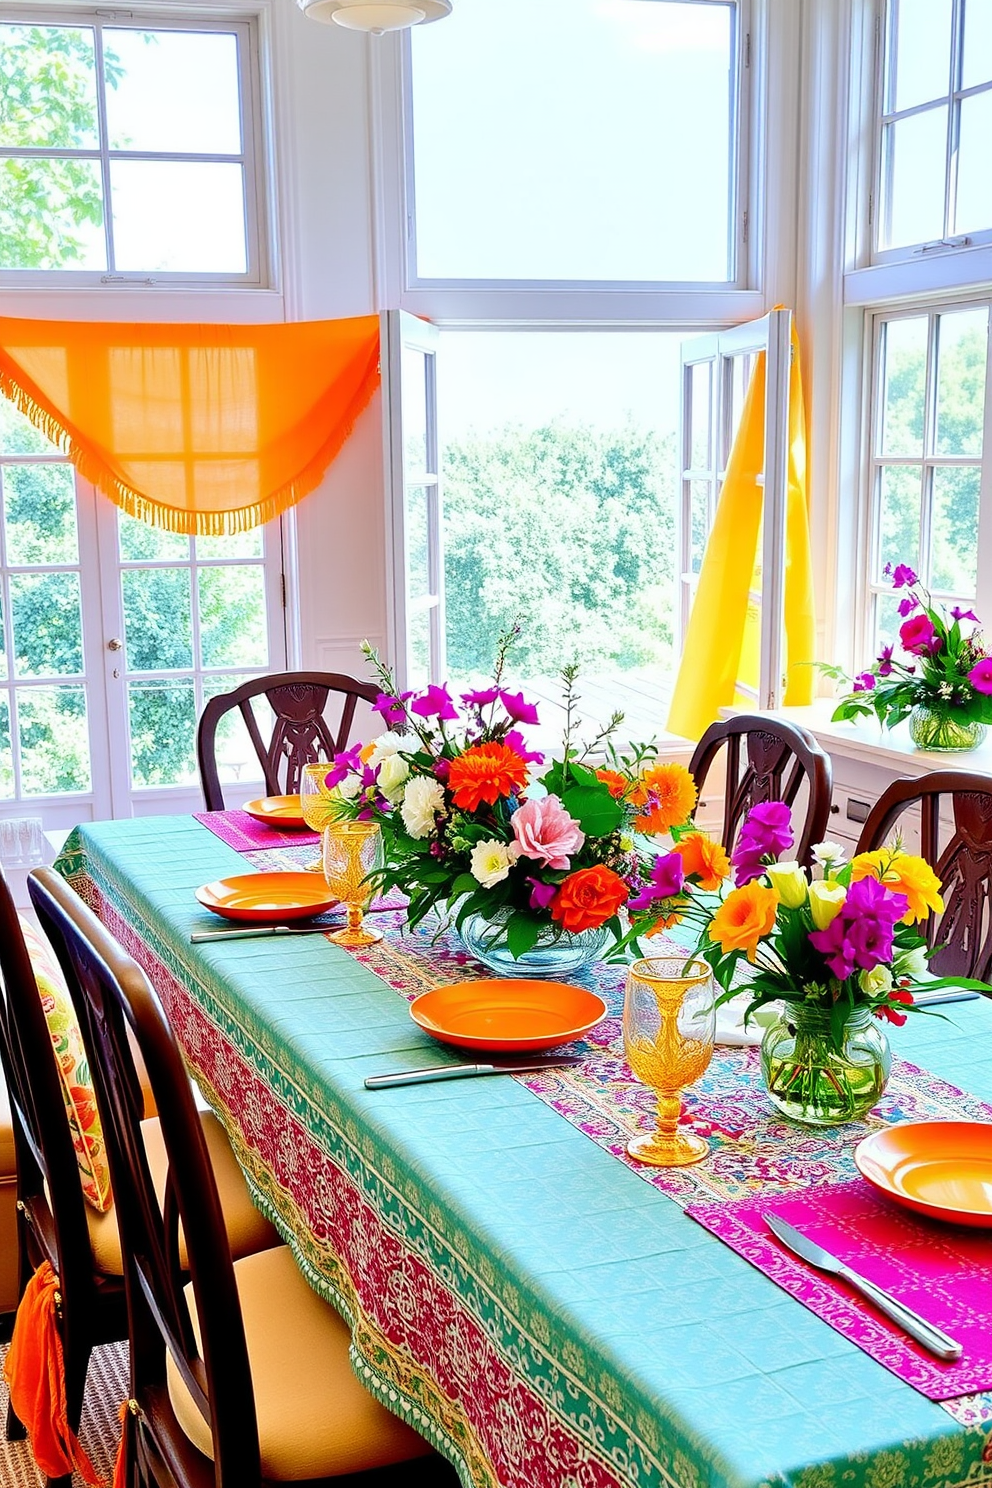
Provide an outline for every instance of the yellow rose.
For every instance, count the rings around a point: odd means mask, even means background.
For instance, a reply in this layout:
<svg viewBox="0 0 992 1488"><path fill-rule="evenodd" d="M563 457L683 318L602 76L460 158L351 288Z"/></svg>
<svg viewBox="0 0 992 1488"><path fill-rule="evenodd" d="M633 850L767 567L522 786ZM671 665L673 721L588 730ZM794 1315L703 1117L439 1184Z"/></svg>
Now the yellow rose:
<svg viewBox="0 0 992 1488"><path fill-rule="evenodd" d="M943 901L940 894L940 882L933 870L921 857L907 854L896 848L884 848L873 852L858 855L852 861L852 882L870 876L876 877L889 889L905 895L908 901L908 908L900 923L909 924L925 919L932 910L938 913L943 911Z"/></svg>
<svg viewBox="0 0 992 1488"><path fill-rule="evenodd" d="M806 903L808 895L808 884L804 871L796 861L788 861L769 865L765 871L782 904L789 908L800 908Z"/></svg>
<svg viewBox="0 0 992 1488"><path fill-rule="evenodd" d="M809 902L814 925L819 930L825 930L842 909L846 898L846 887L832 880L819 880L809 885Z"/></svg>

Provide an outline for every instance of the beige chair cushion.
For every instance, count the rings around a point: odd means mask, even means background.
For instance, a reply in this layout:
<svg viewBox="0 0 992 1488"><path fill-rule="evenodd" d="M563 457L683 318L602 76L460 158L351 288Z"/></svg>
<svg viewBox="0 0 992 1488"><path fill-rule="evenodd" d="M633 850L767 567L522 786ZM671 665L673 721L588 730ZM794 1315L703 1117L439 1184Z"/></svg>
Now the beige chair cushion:
<svg viewBox="0 0 992 1488"><path fill-rule="evenodd" d="M211 1161L218 1188L232 1252L235 1259L279 1244L279 1237L274 1227L253 1205L243 1175L222 1125L213 1113L203 1111L201 1118ZM114 1208L100 1215L87 1204L86 1216L96 1268L105 1274L120 1276L123 1270L119 1232ZM164 1195L168 1164L159 1120L156 1116L141 1122L150 1170L160 1201ZM187 1263L185 1244L180 1233L180 1262L185 1269Z"/></svg>
<svg viewBox="0 0 992 1488"><path fill-rule="evenodd" d="M349 1361L350 1330L340 1316L308 1287L288 1247L283 1246L239 1260L235 1267L254 1389L263 1477L277 1481L340 1476L423 1456L433 1450L423 1438L380 1405L358 1381ZM168 1390L179 1424L196 1447L211 1459L213 1454L210 1432L170 1357L168 1361ZM199 1331L190 1285L186 1290L198 1341Z"/></svg>

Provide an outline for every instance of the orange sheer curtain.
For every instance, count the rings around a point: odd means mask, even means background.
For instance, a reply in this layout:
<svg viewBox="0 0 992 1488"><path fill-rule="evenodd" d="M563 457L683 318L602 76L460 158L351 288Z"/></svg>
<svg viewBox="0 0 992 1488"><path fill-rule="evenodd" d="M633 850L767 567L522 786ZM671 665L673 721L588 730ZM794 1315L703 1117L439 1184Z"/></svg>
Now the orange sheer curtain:
<svg viewBox="0 0 992 1488"><path fill-rule="evenodd" d="M197 535L236 533L270 519L315 488L379 384L379 324L376 315L342 320L263 325L127 324L43 321L0 317L0 390L71 459L82 474L128 514L168 530Z"/></svg>

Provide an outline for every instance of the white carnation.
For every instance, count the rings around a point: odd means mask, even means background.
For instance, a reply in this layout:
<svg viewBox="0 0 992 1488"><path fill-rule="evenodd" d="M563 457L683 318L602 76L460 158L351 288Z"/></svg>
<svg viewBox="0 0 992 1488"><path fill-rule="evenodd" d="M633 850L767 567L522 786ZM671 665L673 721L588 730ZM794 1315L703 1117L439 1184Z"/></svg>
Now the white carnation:
<svg viewBox="0 0 992 1488"><path fill-rule="evenodd" d="M444 792L440 782L428 776L418 775L407 781L401 808L401 817L410 836L419 839L427 837L434 828L436 814L444 809Z"/></svg>
<svg viewBox="0 0 992 1488"><path fill-rule="evenodd" d="M403 748L409 745L410 741L397 733L389 731L374 740L372 750L368 760L369 767L373 769L382 764L388 758L396 756Z"/></svg>
<svg viewBox="0 0 992 1488"><path fill-rule="evenodd" d="M378 787L394 806L403 796L403 787L410 774L410 765L398 752L384 756L379 767Z"/></svg>
<svg viewBox="0 0 992 1488"><path fill-rule="evenodd" d="M355 800L361 789L361 776L353 773L346 776L331 792L332 797L336 795L340 799L346 801Z"/></svg>
<svg viewBox="0 0 992 1488"><path fill-rule="evenodd" d="M489 888L506 878L514 857L507 845L496 840L486 840L476 844L472 851L470 864L472 874L484 888Z"/></svg>

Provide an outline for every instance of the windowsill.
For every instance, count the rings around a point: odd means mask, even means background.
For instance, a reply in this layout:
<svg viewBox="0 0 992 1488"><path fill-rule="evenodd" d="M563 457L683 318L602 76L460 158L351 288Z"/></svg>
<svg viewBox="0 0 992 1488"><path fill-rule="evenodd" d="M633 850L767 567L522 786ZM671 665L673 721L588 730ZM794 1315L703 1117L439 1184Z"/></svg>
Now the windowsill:
<svg viewBox="0 0 992 1488"><path fill-rule="evenodd" d="M901 776L921 776L936 770L954 769L992 774L992 738L975 750L945 752L923 751L911 742L906 721L891 730L882 729L874 720L832 722L830 716L836 706L834 699L820 699L808 708L780 708L774 715L808 729L827 752L868 763L885 765Z"/></svg>

